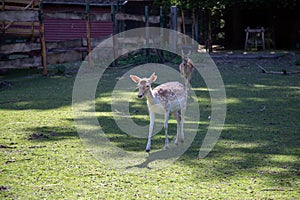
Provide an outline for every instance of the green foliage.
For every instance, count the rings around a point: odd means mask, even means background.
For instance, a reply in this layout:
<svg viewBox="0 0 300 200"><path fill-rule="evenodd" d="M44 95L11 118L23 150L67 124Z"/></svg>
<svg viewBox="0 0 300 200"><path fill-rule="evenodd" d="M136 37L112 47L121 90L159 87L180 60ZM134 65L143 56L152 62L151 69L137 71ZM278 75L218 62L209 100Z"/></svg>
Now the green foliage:
<svg viewBox="0 0 300 200"><path fill-rule="evenodd" d="M260 7L282 8L295 8L300 6L300 1L296 0L271 0L273 1L267 0L186 0L182 1L176 0L155 0L155 4L163 6L165 9L169 9L170 6L178 6L179 8L191 10L192 9L206 9L210 10L221 9L235 5L245 5L249 4L253 6Z"/></svg>
<svg viewBox="0 0 300 200"><path fill-rule="evenodd" d="M146 56L145 48L144 50L140 50L140 51L128 54L121 57L117 60L118 66L125 66L132 65L133 62L135 64L133 65L138 65L148 63L160 63L161 61L158 55L157 56L157 51L152 50L154 49L149 49L149 54L150 55ZM178 64L181 62L181 57L177 55L170 52L161 50L161 53L163 58L165 62L172 62Z"/></svg>
<svg viewBox="0 0 300 200"><path fill-rule="evenodd" d="M65 74L66 70L66 69L65 65L59 64L61 65L57 65L57 74Z"/></svg>

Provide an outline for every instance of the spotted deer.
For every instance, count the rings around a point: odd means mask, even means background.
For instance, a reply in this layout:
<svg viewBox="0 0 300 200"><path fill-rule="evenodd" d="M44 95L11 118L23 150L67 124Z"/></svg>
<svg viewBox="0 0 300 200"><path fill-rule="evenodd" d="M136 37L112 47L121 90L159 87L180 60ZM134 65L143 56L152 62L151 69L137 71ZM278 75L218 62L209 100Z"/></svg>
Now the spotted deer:
<svg viewBox="0 0 300 200"><path fill-rule="evenodd" d="M177 121L177 133L175 141L176 146L180 142L184 142L184 134L183 130L184 126L184 117L186 106L186 101L187 95L185 91L184 87L181 83L177 82L168 82L155 87L152 91L151 84L156 81L157 77L154 72L149 78L140 78L134 75L130 75L130 77L137 85L139 90L138 93L138 98L146 97L147 101L147 105L149 112L150 118L150 122L148 140L146 148L146 152L150 152L151 144L151 139L152 137L155 118L155 114L163 114L164 116L165 141L165 149L168 149L169 145L168 132L168 122L170 114L174 115Z"/></svg>
<svg viewBox="0 0 300 200"><path fill-rule="evenodd" d="M182 61L180 65L179 64L179 69L182 77L184 81L184 83L187 89L189 88L189 85L191 80L191 76L194 69L194 65L191 59L189 58L191 54L191 51L188 52L188 54L184 54L183 50L181 50L182 56Z"/></svg>

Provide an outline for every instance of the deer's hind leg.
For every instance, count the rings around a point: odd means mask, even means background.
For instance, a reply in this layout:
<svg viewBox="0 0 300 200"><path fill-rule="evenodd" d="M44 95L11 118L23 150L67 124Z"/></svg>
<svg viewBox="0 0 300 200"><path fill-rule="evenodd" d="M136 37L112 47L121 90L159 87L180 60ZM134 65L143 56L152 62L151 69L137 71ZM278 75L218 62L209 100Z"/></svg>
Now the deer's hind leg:
<svg viewBox="0 0 300 200"><path fill-rule="evenodd" d="M185 105L181 110L180 114L181 112L180 130L179 140L182 144L184 141L184 124L185 118L184 120L185 116Z"/></svg>
<svg viewBox="0 0 300 200"><path fill-rule="evenodd" d="M178 145L178 141L181 133L181 116L178 110L177 112L173 113L174 116L177 122L177 132L175 142L176 145Z"/></svg>
<svg viewBox="0 0 300 200"><path fill-rule="evenodd" d="M165 130L165 138L166 136L165 141L165 150L169 148L169 144L168 133L168 122L170 114L170 112L168 109L165 114L165 122L164 126Z"/></svg>

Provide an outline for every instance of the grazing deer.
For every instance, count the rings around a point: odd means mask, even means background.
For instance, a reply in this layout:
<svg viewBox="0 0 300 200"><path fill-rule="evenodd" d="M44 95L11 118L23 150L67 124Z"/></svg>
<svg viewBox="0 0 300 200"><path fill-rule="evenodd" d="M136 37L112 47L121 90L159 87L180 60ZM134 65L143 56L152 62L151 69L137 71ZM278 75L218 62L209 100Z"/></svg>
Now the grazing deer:
<svg viewBox="0 0 300 200"><path fill-rule="evenodd" d="M188 52L188 54L184 54L183 50L181 50L182 56L182 61L180 65L179 64L179 69L182 77L184 81L185 87L188 88L188 86L190 83L192 73L194 69L194 65L191 59L189 58L191 54L191 51Z"/></svg>
<svg viewBox="0 0 300 200"><path fill-rule="evenodd" d="M130 75L130 77L137 85L139 90L138 94L138 98L147 97L147 106L149 111L150 119L149 133L148 140L146 148L146 152L150 152L151 144L151 139L152 137L155 118L155 114L163 114L165 118L164 124L166 140L165 138L165 149L168 149L169 145L168 134L168 122L170 114L174 115L177 121L177 133L175 141L175 144L178 144L178 141L183 142L184 140L183 125L184 127L184 117L186 106L186 101L187 95L185 91L184 87L181 83L177 82L168 82L155 87L152 91L151 84L156 81L157 77L154 72L149 78L140 78L134 75Z"/></svg>

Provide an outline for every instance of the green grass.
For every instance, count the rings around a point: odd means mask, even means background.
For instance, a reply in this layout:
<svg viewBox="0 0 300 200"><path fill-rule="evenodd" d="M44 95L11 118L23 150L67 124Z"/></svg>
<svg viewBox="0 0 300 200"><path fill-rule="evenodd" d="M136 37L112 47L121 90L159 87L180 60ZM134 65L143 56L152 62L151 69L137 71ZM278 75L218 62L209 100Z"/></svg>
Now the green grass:
<svg viewBox="0 0 300 200"><path fill-rule="evenodd" d="M255 62L272 71L299 71L300 67L295 65L295 56L288 55L275 59L263 59L233 60L219 59L215 60L225 83L227 98L227 115L224 129L213 151L205 159L198 159L199 150L209 125L210 105L209 94L201 77L194 73L192 84L200 104L201 119L197 135L192 145L176 162L165 168L157 169L140 169L142 173L128 172L117 170L98 161L78 136L73 120L72 103L72 89L75 78L74 72L67 67L66 71L74 77L56 75L46 78L41 76L39 70L25 70L13 71L0 79L8 81L13 85L9 88L1 88L0 93L0 195L0 199L299 199L300 193L300 132L299 113L300 86L299 75L273 75L261 73ZM97 90L96 108L98 119L108 137L114 144L128 151L146 155L144 151L146 140L124 135L116 125L113 119L110 104L110 95L115 83L128 69L116 70L110 69L105 72ZM144 100L131 99L130 110L136 123L146 125L149 121ZM165 135L161 132L153 138L153 151L163 148ZM177 129L173 118L170 122L170 138Z"/></svg>

